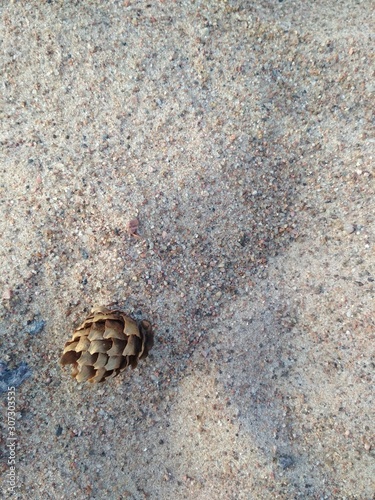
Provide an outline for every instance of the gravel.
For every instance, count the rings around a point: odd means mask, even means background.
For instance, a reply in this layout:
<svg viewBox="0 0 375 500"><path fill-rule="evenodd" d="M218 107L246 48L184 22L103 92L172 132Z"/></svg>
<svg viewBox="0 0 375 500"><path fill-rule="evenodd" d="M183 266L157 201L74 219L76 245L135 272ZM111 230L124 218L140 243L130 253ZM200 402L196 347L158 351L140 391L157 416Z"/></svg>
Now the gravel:
<svg viewBox="0 0 375 500"><path fill-rule="evenodd" d="M214 499L372 498L374 489L373 362L375 261L374 257L373 80L371 1L326 2L270 1L145 2L139 1L73 3L10 2L2 7L3 48L1 59L4 102L1 125L1 251L0 356L5 391L12 374L17 378L17 453L15 498ZM57 364L65 342L94 305L118 306L138 319L151 320L157 336L151 354L137 369L99 386L77 386ZM0 463L3 478L9 469L4 438ZM1 410L6 417L7 399L4 393Z"/></svg>

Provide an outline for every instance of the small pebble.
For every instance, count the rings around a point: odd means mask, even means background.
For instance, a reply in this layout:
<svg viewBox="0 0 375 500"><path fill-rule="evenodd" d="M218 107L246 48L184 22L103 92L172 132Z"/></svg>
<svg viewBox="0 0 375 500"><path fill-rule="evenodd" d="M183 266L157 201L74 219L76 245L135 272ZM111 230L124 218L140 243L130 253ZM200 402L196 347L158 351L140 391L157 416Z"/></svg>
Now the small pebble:
<svg viewBox="0 0 375 500"><path fill-rule="evenodd" d="M80 251L82 258L86 260L89 258L89 254L87 250L85 248L81 248Z"/></svg>
<svg viewBox="0 0 375 500"><path fill-rule="evenodd" d="M43 330L46 323L44 320L39 320L35 319L26 327L25 332L32 335L38 334Z"/></svg>
<svg viewBox="0 0 375 500"><path fill-rule="evenodd" d="M12 290L8 288L7 288L5 289L4 290L2 295L2 299L6 300L10 300L12 296Z"/></svg>
<svg viewBox="0 0 375 500"><path fill-rule="evenodd" d="M10 370L4 362L0 362L0 393L7 392L9 387L16 387L20 386L22 382L31 376L31 371L28 366L27 363L23 362L16 368Z"/></svg>
<svg viewBox="0 0 375 500"><path fill-rule="evenodd" d="M294 460L291 456L285 455L281 455L278 460L278 464L282 467L280 468L284 469L284 470L290 467L294 464Z"/></svg>
<svg viewBox="0 0 375 500"><path fill-rule="evenodd" d="M138 219L133 219L128 222L127 229L128 233L132 236L138 236L138 231L139 223Z"/></svg>
<svg viewBox="0 0 375 500"><path fill-rule="evenodd" d="M345 223L344 226L344 230L347 234L351 234L354 233L355 229L355 226L354 225L349 223Z"/></svg>

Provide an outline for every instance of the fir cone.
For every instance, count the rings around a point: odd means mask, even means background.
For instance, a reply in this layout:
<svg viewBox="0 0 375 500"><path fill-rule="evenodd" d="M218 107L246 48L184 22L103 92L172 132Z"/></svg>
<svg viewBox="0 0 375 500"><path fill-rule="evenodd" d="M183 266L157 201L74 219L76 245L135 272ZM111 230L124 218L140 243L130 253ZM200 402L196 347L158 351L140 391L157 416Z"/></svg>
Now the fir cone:
<svg viewBox="0 0 375 500"><path fill-rule="evenodd" d="M102 382L107 378L116 376L130 365L133 369L137 366L138 360L146 357L153 344L153 337L151 325L148 321L143 320L138 325L134 320L121 311L117 310L112 311L103 307L93 309L87 319L74 332L71 340L66 342L60 362L62 366L73 364L72 375L79 382L88 381L92 383Z"/></svg>

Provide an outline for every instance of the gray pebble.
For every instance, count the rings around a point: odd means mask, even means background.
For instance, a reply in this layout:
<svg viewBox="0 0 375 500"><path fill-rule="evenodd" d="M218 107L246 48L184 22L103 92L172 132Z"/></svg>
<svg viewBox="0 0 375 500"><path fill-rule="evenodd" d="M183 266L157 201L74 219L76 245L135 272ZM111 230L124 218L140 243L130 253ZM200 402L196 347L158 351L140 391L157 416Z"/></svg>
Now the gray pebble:
<svg viewBox="0 0 375 500"><path fill-rule="evenodd" d="M294 460L293 457L286 455L281 455L278 460L278 463L281 468L285 470L286 469L290 467L294 464Z"/></svg>
<svg viewBox="0 0 375 500"><path fill-rule="evenodd" d="M348 234L352 234L355 230L355 226L353 224L349 223L345 223L344 226L344 231Z"/></svg>
<svg viewBox="0 0 375 500"><path fill-rule="evenodd" d="M19 366L13 369L9 369L5 362L0 362L0 393L7 392L9 387L16 387L20 386L22 382L31 376L31 371L28 366L26 362L21 362Z"/></svg>
<svg viewBox="0 0 375 500"><path fill-rule="evenodd" d="M40 333L43 330L46 323L44 320L41 320L35 319L25 328L25 332L30 334L33 335Z"/></svg>
<svg viewBox="0 0 375 500"><path fill-rule="evenodd" d="M89 258L89 254L87 250L85 248L81 248L80 251L82 258L86 260Z"/></svg>

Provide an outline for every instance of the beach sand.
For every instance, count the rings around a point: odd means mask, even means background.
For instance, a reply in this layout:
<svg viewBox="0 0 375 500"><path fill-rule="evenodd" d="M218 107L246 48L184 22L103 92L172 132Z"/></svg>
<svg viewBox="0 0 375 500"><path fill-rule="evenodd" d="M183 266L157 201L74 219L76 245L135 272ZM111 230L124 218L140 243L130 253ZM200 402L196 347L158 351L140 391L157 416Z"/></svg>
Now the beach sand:
<svg viewBox="0 0 375 500"><path fill-rule="evenodd" d="M372 499L374 494L374 281L375 277L374 84L374 4L370 1L147 1L98 1L2 2L1 73L3 101L1 127L1 268L0 291L1 486L4 498L53 499L257 500L262 499ZM156 343L148 358L136 367L100 385L79 385L58 365L63 345L95 305L109 305L153 322ZM16 441L13 479L9 462L14 426ZM15 423L13 419L8 386L15 386ZM129 221L139 220L138 236L130 234Z"/></svg>

